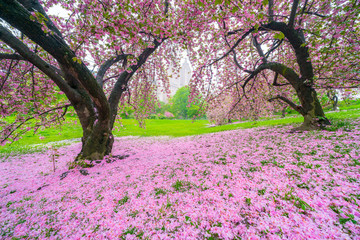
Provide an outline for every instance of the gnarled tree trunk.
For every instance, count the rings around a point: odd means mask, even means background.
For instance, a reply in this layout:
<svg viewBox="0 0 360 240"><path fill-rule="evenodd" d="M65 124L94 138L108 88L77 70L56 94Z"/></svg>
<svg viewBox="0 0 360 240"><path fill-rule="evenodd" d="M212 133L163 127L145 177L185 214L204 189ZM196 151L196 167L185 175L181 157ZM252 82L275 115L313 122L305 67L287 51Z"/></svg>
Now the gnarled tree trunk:
<svg viewBox="0 0 360 240"><path fill-rule="evenodd" d="M51 79L66 95L77 114L83 130L82 145L82 149L76 159L98 160L111 153L114 140L112 130L117 113L118 104L123 92L127 90L127 85L130 79L137 70L145 63L147 59L161 44L166 38L154 37L153 42L153 46L145 48L140 55L136 57L137 64L129 66L131 72L123 71L120 75L115 84L108 99L103 90L103 79L107 70L115 63L121 61L125 63L129 54L120 54L109 59L101 65L96 78L83 62L79 61L75 53L69 46L59 31L49 18L38 0L20 0L16 1L0 0L0 18L24 34L48 53L55 59L61 69L58 68L45 61L35 53L25 44L4 27L0 25L0 39L17 52L21 60L25 60L31 63L39 69ZM40 23L32 20L33 16L31 14L35 11L41 13L46 20L46 25L53 32L50 34L44 32ZM164 14L167 15L169 2L165 1L165 10Z"/></svg>
<svg viewBox="0 0 360 240"><path fill-rule="evenodd" d="M318 99L315 89L302 83L296 91L299 98L301 104L302 110L301 114L303 115L304 119L303 125L297 129L301 130L307 130L318 129L330 124L326 117L322 107Z"/></svg>
<svg viewBox="0 0 360 240"><path fill-rule="evenodd" d="M114 143L114 138L109 128L103 129L97 125L91 129L87 129L83 132L83 136L81 139L82 143L82 147L81 151L76 158L76 160L86 159L89 160L101 160L105 156L110 154Z"/></svg>
<svg viewBox="0 0 360 240"><path fill-rule="evenodd" d="M300 76L292 69L280 63L271 63L265 62L256 70L270 69L281 75L292 85L296 92L300 102L301 106L297 106L289 100L279 96L276 97L286 102L294 109L300 113L304 117L304 121L301 127L297 128L300 130L307 130L318 129L330 124L324 113L323 109L318 99L316 91L313 87L313 77L314 79L313 67L310 59L309 50L306 44L303 34L300 30L295 30L292 26L292 24L286 24L282 22L277 22L273 21L264 26L264 30L269 29L282 32L289 41L295 52L296 58L300 71Z"/></svg>

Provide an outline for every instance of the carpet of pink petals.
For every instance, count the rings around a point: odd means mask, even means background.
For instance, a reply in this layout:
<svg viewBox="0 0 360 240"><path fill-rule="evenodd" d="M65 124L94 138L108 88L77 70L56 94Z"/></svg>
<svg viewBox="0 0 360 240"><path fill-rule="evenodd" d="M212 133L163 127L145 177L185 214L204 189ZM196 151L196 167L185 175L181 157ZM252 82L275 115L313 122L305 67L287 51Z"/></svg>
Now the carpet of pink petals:
<svg viewBox="0 0 360 240"><path fill-rule="evenodd" d="M118 138L114 145L112 162L102 162L87 170L88 175L82 175L79 168L73 169L61 181L60 176L68 170L67 163L71 161L81 149L79 143L60 148L56 172L53 172L49 152L21 155L0 159L0 239L209 239L360 239L360 122L355 122L352 131L318 131L299 133L289 133L289 127L259 128L229 131L211 134L179 138L148 138L130 137ZM123 160L117 157L128 155Z"/></svg>

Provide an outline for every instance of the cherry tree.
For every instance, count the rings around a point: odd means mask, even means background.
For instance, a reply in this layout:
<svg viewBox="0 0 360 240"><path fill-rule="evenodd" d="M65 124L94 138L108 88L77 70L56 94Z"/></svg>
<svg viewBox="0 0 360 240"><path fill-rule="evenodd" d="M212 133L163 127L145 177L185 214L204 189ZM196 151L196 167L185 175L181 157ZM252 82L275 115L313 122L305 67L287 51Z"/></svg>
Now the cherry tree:
<svg viewBox="0 0 360 240"><path fill-rule="evenodd" d="M50 0L46 1L28 0L0 0L0 18L2 22L0 26L0 73L1 77L0 94L1 116L16 116L14 123L3 122L2 143L15 138L20 134L31 129L61 121L70 106L74 109L83 128L82 149L76 159L100 159L111 152L114 139L112 133L120 102L132 94L149 99L149 94L153 93L155 71L158 80L163 80L166 88L166 63L171 60L176 61L181 58L176 56L178 52L176 43L180 43L191 37L190 30L195 26L194 17L187 16L196 16L196 9L188 9L186 13L181 11L182 0L175 6L176 1L161 0L103 1L82 1L74 0L66 1ZM53 6L60 6L68 13L66 17L47 15L48 9ZM35 125L26 124L35 120ZM170 43L164 45L165 40Z"/></svg>
<svg viewBox="0 0 360 240"><path fill-rule="evenodd" d="M359 54L360 44L359 40L360 26L359 22L360 5L358 1L346 0L323 1L313 0L276 1L270 0L246 1L239 1L217 0L214 4L210 4L206 1L194 1L193 4L204 10L203 17L209 19L207 28L189 47L192 61L197 70L191 86L196 87L202 82L203 87L202 91L208 92L210 96L223 93L230 94L234 100L231 114L240 116L251 113L250 109L273 108L269 101L289 105L304 117L304 122L301 129L312 129L328 123L318 98L316 89L347 88L358 88L360 79ZM293 101L293 95L297 96L297 100Z"/></svg>

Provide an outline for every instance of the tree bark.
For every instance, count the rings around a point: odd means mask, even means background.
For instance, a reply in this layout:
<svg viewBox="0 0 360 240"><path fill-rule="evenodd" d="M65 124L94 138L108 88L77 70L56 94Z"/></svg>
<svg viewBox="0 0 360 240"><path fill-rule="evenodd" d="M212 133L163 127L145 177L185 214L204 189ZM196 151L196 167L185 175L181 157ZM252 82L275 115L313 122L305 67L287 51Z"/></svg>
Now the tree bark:
<svg viewBox="0 0 360 240"><path fill-rule="evenodd" d="M105 156L110 154L114 143L114 138L111 130L109 124L109 119L108 121L96 122L93 126L89 126L88 128L83 129L83 136L81 140L82 142L82 148L76 159L77 160L87 159L88 160L101 160Z"/></svg>
<svg viewBox="0 0 360 240"><path fill-rule="evenodd" d="M323 109L317 97L317 93L313 87L313 80L314 76L313 67L310 58L309 51L303 33L299 30L295 30L293 27L292 19L288 24L273 21L268 24L266 24L262 30L270 29L274 31L281 31L289 41L295 52L296 58L300 71L300 76L292 69L278 63L271 63L273 66L266 67L285 77L294 88L298 96L302 109L302 114L305 120L299 130L307 130L318 129L330 124L324 113Z"/></svg>
<svg viewBox="0 0 360 240"><path fill-rule="evenodd" d="M325 125L329 125L330 123L326 117L322 107L317 97L317 94L314 88L305 84L301 84L296 91L303 109L304 111L304 123L296 130L313 130L325 127Z"/></svg>
<svg viewBox="0 0 360 240"><path fill-rule="evenodd" d="M289 68L283 64L274 62L267 62L260 65L252 74L248 79L248 80L252 78L263 70L268 69L273 71L284 77L292 86L295 90L299 99L301 106L296 106L296 104L290 104L279 96L275 97L289 104L292 108L298 112L304 117L304 121L302 125L298 130L307 130L318 129L330 124L325 115L321 105L317 97L317 94L314 88L308 82L303 80L293 69Z"/></svg>
<svg viewBox="0 0 360 240"><path fill-rule="evenodd" d="M76 159L83 159L94 160L101 159L112 151L113 139L110 124L110 106L102 89L88 68L81 62L73 61L76 57L75 53L70 49L55 26L48 21L49 27L57 34L45 34L38 23L30 20L30 12L26 9L38 9L40 5L38 1L22 1L22 6L16 1L10 1L0 0L0 17L19 30L32 40L38 44L51 55L56 59L61 68L61 74L55 70L41 58L34 53L21 41L5 28L0 26L0 39L2 40L21 55L24 59L32 63L51 79L66 95L77 114L83 130L82 145L82 149Z"/></svg>
<svg viewBox="0 0 360 240"><path fill-rule="evenodd" d="M125 71L121 73L110 95L109 99L107 99L103 90L103 78L110 67L115 63L121 61L126 61L127 54L118 55L107 61L102 65L96 78L86 66L77 57L75 53L68 45L59 31L49 18L38 0L20 0L16 1L6 0L0 0L0 18L21 32L34 42L40 46L56 60L61 69L56 69L33 52L20 40L4 27L0 26L0 38L20 55L14 54L1 55L0 58L5 58L30 61L33 64L53 81L66 95L71 104L74 108L80 121L83 130L82 145L82 149L76 159L99 160L111 153L114 140L112 130L117 113L118 104L123 92L127 90L127 84L136 71L145 63L147 59L161 44L167 38L157 39L153 39L154 47L144 49L137 59L137 64L130 67L132 71L130 72ZM31 20L31 13L34 9L43 14L47 20L46 24L53 34L48 34L43 31L41 23ZM165 2L166 7L165 14L167 13L168 1Z"/></svg>

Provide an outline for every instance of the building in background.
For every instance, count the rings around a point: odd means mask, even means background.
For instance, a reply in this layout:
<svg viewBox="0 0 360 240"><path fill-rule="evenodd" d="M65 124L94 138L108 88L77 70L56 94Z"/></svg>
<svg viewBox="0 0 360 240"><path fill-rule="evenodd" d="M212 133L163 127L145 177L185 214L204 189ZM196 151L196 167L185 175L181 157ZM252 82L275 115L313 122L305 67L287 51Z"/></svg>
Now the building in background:
<svg viewBox="0 0 360 240"><path fill-rule="evenodd" d="M172 74L172 76L169 80L170 92L170 96L169 96L164 92L160 90L162 90L161 86L158 90L157 95L159 100L168 103L170 97L174 95L178 89L184 86L188 85L192 75L192 72L190 64L187 58L185 60L182 64L179 73L179 75L175 74Z"/></svg>

